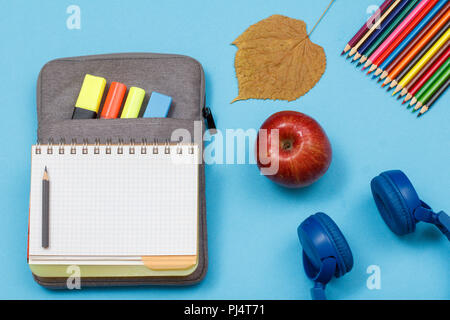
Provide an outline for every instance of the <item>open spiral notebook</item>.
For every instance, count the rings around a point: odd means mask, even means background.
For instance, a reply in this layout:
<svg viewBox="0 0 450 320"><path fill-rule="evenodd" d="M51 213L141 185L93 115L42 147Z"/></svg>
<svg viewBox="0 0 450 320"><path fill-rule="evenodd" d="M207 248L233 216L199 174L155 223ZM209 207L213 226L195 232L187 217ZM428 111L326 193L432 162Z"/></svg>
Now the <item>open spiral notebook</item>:
<svg viewBox="0 0 450 320"><path fill-rule="evenodd" d="M30 265L106 265L122 266L143 265L150 269L157 270L186 269L197 264L199 177L199 147L194 145L62 145L32 146L29 237L28 260ZM50 183L49 210L49 247L43 248L41 242L43 230L42 213L42 178L46 166Z"/></svg>

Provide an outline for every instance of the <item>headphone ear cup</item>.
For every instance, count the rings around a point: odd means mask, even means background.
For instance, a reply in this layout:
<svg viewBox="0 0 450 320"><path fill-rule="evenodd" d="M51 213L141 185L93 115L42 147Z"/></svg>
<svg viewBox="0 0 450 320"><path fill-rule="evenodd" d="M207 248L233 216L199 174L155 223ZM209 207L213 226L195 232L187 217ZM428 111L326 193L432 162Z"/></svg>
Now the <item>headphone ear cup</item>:
<svg viewBox="0 0 450 320"><path fill-rule="evenodd" d="M331 238L332 242L340 256L341 257L337 257L339 263L339 270L336 270L335 276L339 277L343 275L351 270L354 262L352 253L347 241L339 228L333 220L327 215L323 213L319 212L314 215L320 223L324 228Z"/></svg>
<svg viewBox="0 0 450 320"><path fill-rule="evenodd" d="M377 207L384 221L393 232L399 235L405 235L414 231L416 223L413 214L408 207L404 198L394 182L386 173L383 173L371 180L371 187L372 193Z"/></svg>

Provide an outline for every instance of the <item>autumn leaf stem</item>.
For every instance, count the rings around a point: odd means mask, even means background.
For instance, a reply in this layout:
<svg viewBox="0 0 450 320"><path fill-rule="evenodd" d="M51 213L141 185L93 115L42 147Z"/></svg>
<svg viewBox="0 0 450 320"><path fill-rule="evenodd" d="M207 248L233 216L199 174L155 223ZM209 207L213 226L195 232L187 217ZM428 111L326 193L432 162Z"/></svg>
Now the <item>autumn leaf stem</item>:
<svg viewBox="0 0 450 320"><path fill-rule="evenodd" d="M331 0L331 1L316 23L310 32L309 32L308 36L310 36L313 32L314 30L320 22L327 12L335 0Z"/></svg>

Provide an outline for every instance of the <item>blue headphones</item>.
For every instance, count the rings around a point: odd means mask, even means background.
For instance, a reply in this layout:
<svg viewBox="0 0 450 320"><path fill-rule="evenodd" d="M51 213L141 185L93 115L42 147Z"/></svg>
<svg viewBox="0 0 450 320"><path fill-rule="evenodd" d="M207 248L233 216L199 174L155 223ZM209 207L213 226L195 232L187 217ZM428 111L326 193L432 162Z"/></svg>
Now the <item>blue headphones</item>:
<svg viewBox="0 0 450 320"><path fill-rule="evenodd" d="M333 220L327 214L319 212L309 217L298 226L298 236L303 248L303 263L305 272L308 278L314 281L314 286L311 290L311 295L313 300L325 300L325 285L334 277L340 277L351 270L353 266L353 256L350 248L345 238L340 230Z"/></svg>
<svg viewBox="0 0 450 320"><path fill-rule="evenodd" d="M326 284L334 277L340 277L351 270L353 266L353 258L351 250L345 238L333 220L327 215L323 213L316 213L302 222L297 231L303 250L303 262L305 273L314 283L311 293L313 300L326 300L325 291ZM436 225L443 234L450 240L450 217L443 211L436 213L424 202L420 200L418 195L408 178L401 170L383 172L371 181L372 193L377 207L383 219L391 230L398 235L408 234L414 231L417 223L421 221Z"/></svg>
<svg viewBox="0 0 450 320"><path fill-rule="evenodd" d="M421 221L433 224L450 240L450 217L443 211L436 213L424 202L420 199L412 184L405 174L399 170L387 171L382 173L371 181L371 189L377 207L384 221L393 232L399 235L403 235L414 232L417 223Z"/></svg>

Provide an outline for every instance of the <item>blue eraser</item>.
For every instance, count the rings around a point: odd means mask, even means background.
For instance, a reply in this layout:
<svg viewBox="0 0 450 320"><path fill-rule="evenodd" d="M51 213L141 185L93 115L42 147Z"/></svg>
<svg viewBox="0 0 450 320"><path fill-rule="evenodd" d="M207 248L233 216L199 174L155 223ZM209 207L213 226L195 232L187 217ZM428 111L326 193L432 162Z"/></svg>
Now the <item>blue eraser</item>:
<svg viewBox="0 0 450 320"><path fill-rule="evenodd" d="M145 112L143 116L144 118L167 117L168 112L170 108L172 100L172 97L156 92L152 92L150 99Z"/></svg>

